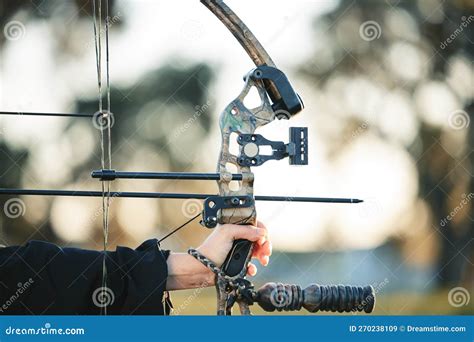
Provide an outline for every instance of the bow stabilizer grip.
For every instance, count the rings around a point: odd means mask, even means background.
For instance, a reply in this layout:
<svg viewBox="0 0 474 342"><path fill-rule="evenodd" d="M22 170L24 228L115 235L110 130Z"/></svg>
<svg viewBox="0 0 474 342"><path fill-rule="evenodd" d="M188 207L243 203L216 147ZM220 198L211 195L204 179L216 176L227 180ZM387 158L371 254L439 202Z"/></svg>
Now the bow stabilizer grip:
<svg viewBox="0 0 474 342"><path fill-rule="evenodd" d="M360 312L371 313L375 306L375 292L372 286L363 286L365 287L342 285L331 285L325 286L316 284L312 284L303 290L299 285L295 285L276 283L267 283L255 292L255 300L263 310L270 312L276 311L295 311L303 308L312 313L319 311L344 312Z"/></svg>

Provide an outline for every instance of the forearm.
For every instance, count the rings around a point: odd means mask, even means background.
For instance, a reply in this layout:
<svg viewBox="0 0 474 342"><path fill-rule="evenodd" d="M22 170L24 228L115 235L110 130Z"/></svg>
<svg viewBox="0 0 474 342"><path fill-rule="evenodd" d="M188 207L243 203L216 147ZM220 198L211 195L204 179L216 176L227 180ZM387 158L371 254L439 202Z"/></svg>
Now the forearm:
<svg viewBox="0 0 474 342"><path fill-rule="evenodd" d="M268 265L268 258L271 253L271 244L266 239L266 228L259 222L260 227L235 225L231 224L223 225L218 225L198 249L200 253L210 260L216 265L219 266L223 264L227 255L232 247L233 242L237 239L244 239L255 242L253 253L253 257L258 258L263 265ZM183 253L172 253L167 257L168 276L166 286L166 290L172 290L189 289L213 286L215 283L215 275L205 266L191 255ZM256 267L251 262L249 265L248 275L256 275Z"/></svg>
<svg viewBox="0 0 474 342"><path fill-rule="evenodd" d="M171 253L167 259L168 271L168 275L166 289L170 291L175 290L191 289L196 288L212 286L215 282L215 275L201 263L189 254L183 253Z"/></svg>

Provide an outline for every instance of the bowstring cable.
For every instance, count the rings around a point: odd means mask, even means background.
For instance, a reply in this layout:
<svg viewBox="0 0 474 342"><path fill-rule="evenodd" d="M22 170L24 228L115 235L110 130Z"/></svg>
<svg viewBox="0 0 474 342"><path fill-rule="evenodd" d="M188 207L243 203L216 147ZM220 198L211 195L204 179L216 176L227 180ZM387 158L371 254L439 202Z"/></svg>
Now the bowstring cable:
<svg viewBox="0 0 474 342"><path fill-rule="evenodd" d="M106 161L110 170L111 168L111 125L112 121L110 109L110 91L108 33L109 23L108 17L109 11L108 0L105 1L106 23L105 29L106 41L106 83L107 107L105 113L103 107L102 78L102 0L99 0L98 7L95 0L92 1L93 9L94 34L98 87L99 114L97 118L99 121L100 139L101 143L101 167L105 170ZM109 225L110 189L110 181L101 181L102 192L103 232L103 250L102 275L102 292L100 295L106 298L107 284L107 271L106 262L108 241ZM101 313L107 315L107 301L101 308ZM103 124L107 124L107 137L105 137ZM108 146L106 155L106 140Z"/></svg>
<svg viewBox="0 0 474 342"><path fill-rule="evenodd" d="M106 46L106 83L107 105L107 109L109 116L107 127L108 139L108 165L109 169L112 169L112 154L111 139L112 141L111 128L113 123L113 119L111 111L111 92L110 79L109 44L109 33L110 23L109 8L109 4L108 0L106 0L106 16L105 20L106 24L105 32ZM108 193L110 194L110 187ZM107 184L111 184L108 181ZM110 195L109 198L110 201Z"/></svg>

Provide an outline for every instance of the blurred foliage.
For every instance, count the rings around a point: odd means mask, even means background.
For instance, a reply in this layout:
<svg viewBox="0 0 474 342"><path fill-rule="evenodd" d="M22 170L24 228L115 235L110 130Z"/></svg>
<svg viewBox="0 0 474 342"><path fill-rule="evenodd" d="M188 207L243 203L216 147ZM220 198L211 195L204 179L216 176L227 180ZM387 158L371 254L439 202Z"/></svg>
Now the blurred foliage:
<svg viewBox="0 0 474 342"><path fill-rule="evenodd" d="M201 130L193 139L203 139L211 127L211 113L205 105L208 101L206 87L211 82L212 74L210 68L205 65L194 65L190 67L178 69L171 66L167 66L155 71L150 71L133 85L125 88L111 88L111 102L113 106L114 123L111 131L114 148L113 155L120 155L114 149L121 149L124 142L131 145L146 146L162 155L171 169L178 170L191 167L193 162L189 160L176 159L173 150L173 143L170 143L170 135L182 126L201 108L207 108L199 113L199 123ZM97 111L97 99L78 100L77 107L79 112L92 113ZM98 158L93 158L90 164L80 166L79 172L90 170L98 165ZM197 144L188 144L186 147L191 155L201 147ZM121 155L124 161L130 160L131 156ZM145 127L151 127L153 131L149 132ZM106 103L105 97L102 103Z"/></svg>
<svg viewBox="0 0 474 342"><path fill-rule="evenodd" d="M171 60L156 70L149 70L132 84L121 87L111 87L111 98L113 117L112 139L114 167L128 171L133 163L140 165L135 170L188 170L195 165L196 152L202 147L194 142L204 140L211 126L212 101L206 96L213 77L210 67L204 64L181 63L177 60ZM20 20L26 22L46 19L57 42L57 61L63 63L83 53L70 38L85 31L91 35L92 0L80 0L67 2L54 0L12 1L1 0L0 7L2 27L11 20ZM74 162L74 156L65 155L69 175L60 182L54 181L56 188L66 188L74 184L83 188L84 181L90 178L90 171L100 168L100 131L92 125L84 125L84 118L68 119L63 132L64 140L74 148L80 148L73 139L82 138L77 134L92 135L96 149L79 163ZM36 184L42 181L28 174L29 149L16 150L2 141L0 158L2 175L0 181L2 187L17 188L25 187L25 178ZM51 220L45 217L39 226L22 218L10 219L3 225L5 244L22 244L29 239L39 239L64 244L53 230ZM83 113L94 113L98 111L98 98L82 93L71 110ZM163 213L160 219L163 229L159 234L166 232L169 226L173 225L177 217L176 212L167 210L170 202L155 202L157 209L161 208ZM117 221L112 218L111 238L113 245L130 243L130 236L126 235ZM111 22L110 31L120 31L126 19L124 15L117 11L115 1L109 1L109 15L121 19ZM96 235L83 247L97 248L103 238L101 231L97 228ZM47 206L40 210L50 214L56 199L35 197L37 201L47 201ZM102 93L104 106L106 102L104 81ZM4 35L0 35L0 46L6 43ZM73 21L73 25L64 26L65 19ZM85 183L86 189L99 183ZM94 220L96 228L100 227L100 220ZM102 10L105 14L105 1L102 0ZM139 244L141 237L131 241ZM173 186L168 182L168 190Z"/></svg>
<svg viewBox="0 0 474 342"><path fill-rule="evenodd" d="M472 180L474 157L471 150L474 145L473 115L474 111L472 74L466 76L468 80L467 87L461 89L451 75L454 63L461 61L471 67L474 59L474 24L470 24L450 43L442 45L460 26L462 22L474 17L474 1L394 1L341 1L338 7L321 18L315 20L315 39L316 53L300 70L301 74L313 84L318 91L325 93L333 91L344 95L348 81L362 78L381 90L381 96L388 97L392 94L406 94L411 106L417 110L418 136L412 141L405 145L384 129L382 113L376 113L371 116L341 105L347 111L343 119L349 132L356 127L364 127L358 139L365 134L376 134L383 140L391 140L410 153L417 164L419 179L419 199L428 204L431 214L431 227L435 232L441 248L436 260L437 280L441 286L463 283L472 290L474 283L473 261L474 257L473 239L474 235L472 201L453 219L441 228L439 218L447 217L459 203L462 194L474 193L474 184ZM431 81L444 83L460 104L462 109L469 115L471 124L464 130L468 132L464 138L447 133L445 128L424 120L422 107L417 102L417 91ZM343 151L347 144L353 144L354 140L348 140L341 136L329 136L337 151ZM416 70L411 69L403 57L423 60ZM362 32L365 23L372 24L371 31ZM393 58L394 50L401 47L397 57ZM449 140L457 144L449 150ZM424 241L424 237L418 237L418 245ZM362 34L367 34L366 41L360 39ZM365 87L360 93L368 97ZM424 60L418 56L428 56Z"/></svg>
<svg viewBox="0 0 474 342"><path fill-rule="evenodd" d="M80 17L87 18L92 16L92 0L72 0L68 1L58 0L32 0L28 1L6 0L2 0L0 3L0 23L3 27L11 18L13 16L23 12L31 18L50 18L54 15L60 13L64 14L70 11ZM105 8L107 2L109 5L109 13L113 15L116 5L116 0L95 0L97 5L102 1L102 8ZM1 39L6 38L2 36Z"/></svg>
<svg viewBox="0 0 474 342"><path fill-rule="evenodd" d="M206 136L211 126L210 112L212 108L207 97L207 88L212 78L212 73L207 65L195 65L178 69L171 66L167 66L148 73L131 86L122 88L112 88L111 93L111 102L113 106L112 152L115 168L128 170L132 161L143 162L144 158L135 158L140 154L137 150L142 151L147 163L137 169L142 170L187 170L195 165L195 154L202 147L192 142L197 140L202 141ZM22 174L27 168L28 151L14 151L4 144L0 156L2 169L1 187L22 188ZM41 230L33 229L35 225L22 219L8 220L5 233L11 236L10 244L21 243L29 239L46 239L53 242L59 242L51 230L51 222L47 220L41 224ZM73 165L70 175L59 187L65 188L71 181L88 179L91 170L100 168L100 153L97 151L89 155L86 161ZM93 113L98 110L96 97L87 99L79 99L76 105L79 113ZM64 129L64 136L74 139L76 126L82 126L84 118L70 120ZM96 138L96 147L100 146L99 131L90 124L87 128ZM111 233L112 237L125 237L118 225ZM162 223L165 228L174 222L173 218L164 216ZM176 153L176 149L180 149L186 146L186 154ZM164 201L159 203L165 210L170 202ZM194 123L199 118L198 124L187 127L189 119ZM115 240L114 244L125 243L121 240ZM97 240L103 239L99 233ZM169 215L176 217L173 212Z"/></svg>
<svg viewBox="0 0 474 342"><path fill-rule="evenodd" d="M369 0L365 1L341 1L334 10L322 17L314 18L314 39L315 53L299 70L300 75L314 86L314 98L333 90L341 91L346 84L338 84L338 80L368 79L382 89L382 94L404 93L416 109L415 93L429 81L444 83L450 89L471 119L466 136L453 137L445 128L427 121L420 112L416 113L417 131L414 140L397 140L384 128L378 115L368 116L344 107L348 112L338 118L349 132L363 128L354 138L360 138L365 134L377 134L381 140L391 140L411 155L417 166L420 193L418 200L428 206L431 219L429 227L435 234L439 251L433 247L433 269L438 270L436 280L440 289L433 293L424 294L400 293L380 296L377 314L423 314L472 313L472 307L455 308L447 304L445 289L457 283L472 289L474 285L474 271L468 259L473 260L474 225L472 219L472 202L454 219L441 228L437 218L446 217L459 203L455 200L465 193L474 193L472 147L474 143L472 119L474 108L472 94L473 82L462 90L450 77L450 64L460 60L470 62L474 60L473 23L451 43L444 48L439 47L458 27L462 17L474 14L474 2L466 0L443 1L434 0L404 1L390 0L382 1ZM196 64L180 67L171 60L166 66L148 72L131 85L112 87L112 101L115 121L112 131L114 166L118 169L192 171L202 147L196 141L203 142L215 122L214 111L207 90L214 80L212 70L208 65ZM0 22L3 26L15 16L25 21L41 18L67 17L73 12L77 23L90 21L91 0L60 1L49 0L15 1L1 0L0 5ZM2 187L22 187L22 176L19 170L24 170L30 156L28 149L15 149L1 141L0 150L0 179ZM8 237L9 244L22 243L28 239L39 239L62 243L54 233L49 219L44 219L39 230L26 219L9 220L1 234ZM50 25L59 42L58 54L74 57L74 47L67 36L74 31L75 24L66 27L51 19ZM82 163L74 165L70 176L59 187L87 178L90 171L100 165L98 151L94 152ZM397 46L407 53L429 56L421 61L419 73L410 75L410 68L399 64L394 66L391 54ZM181 313L213 313L215 304L213 289L207 289ZM156 205L160 214L160 225L167 227L182 217L182 212L164 201ZM409 254L420 244L419 235L396 237L387 243ZM360 27L366 21L374 21L380 25L381 33L377 39L366 41L360 39ZM355 142L342 135L328 133L326 137L335 155ZM92 97L77 98L76 107L77 112L93 113L97 111L97 99ZM119 223L112 220L111 240L115 244L131 240L122 231ZM192 291L174 293L175 307L189 301ZM64 129L64 136L69 136L80 124L80 119L69 120ZM196 185L187 183L185 188L172 188L176 191L202 191ZM193 239L197 241L203 236L203 231L192 230ZM92 126L88 130L94 133L95 144L99 144L98 133ZM111 0L111 16L116 13L116 2ZM54 201L50 199L44 212L49 212ZM121 29L123 23L121 19L112 29ZM170 189L171 184L160 183L161 189ZM446 141L454 141L454 147L446 148ZM101 232L97 229L96 242L102 239ZM189 128L187 124L190 120L199 123ZM5 43L4 36L0 34L0 46ZM323 111L317 115L333 115ZM412 204L416 215L417 203Z"/></svg>

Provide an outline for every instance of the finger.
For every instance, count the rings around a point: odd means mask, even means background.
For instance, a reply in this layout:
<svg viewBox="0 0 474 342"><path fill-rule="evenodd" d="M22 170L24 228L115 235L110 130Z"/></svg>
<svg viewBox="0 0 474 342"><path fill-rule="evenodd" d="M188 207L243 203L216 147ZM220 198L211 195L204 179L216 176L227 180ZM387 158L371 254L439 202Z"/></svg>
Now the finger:
<svg viewBox="0 0 474 342"><path fill-rule="evenodd" d="M261 247L263 255L271 256L272 255L272 251L273 249L271 241L266 241Z"/></svg>
<svg viewBox="0 0 474 342"><path fill-rule="evenodd" d="M253 258L257 258L259 261L263 266L267 266L269 262L269 256L271 255L272 249L271 243L268 241L261 245L262 246L257 245L255 246L253 254L252 253Z"/></svg>
<svg viewBox="0 0 474 342"><path fill-rule="evenodd" d="M267 241L268 237L268 231L266 227L261 221L257 221L256 223L258 228L264 229L265 231L265 237L264 237L257 241L258 244L262 245Z"/></svg>
<svg viewBox="0 0 474 342"><path fill-rule="evenodd" d="M254 264L250 263L249 262L247 270L247 274L250 276L255 276L257 273L257 268Z"/></svg>
<svg viewBox="0 0 474 342"><path fill-rule="evenodd" d="M267 230L266 226L260 221L257 220L257 226L258 228L262 228L266 230Z"/></svg>
<svg viewBox="0 0 474 342"><path fill-rule="evenodd" d="M262 246L259 246L258 251L258 255L262 257L267 257L271 256L272 252L272 245L270 241L266 241Z"/></svg>
<svg viewBox="0 0 474 342"><path fill-rule="evenodd" d="M265 256L270 256L272 253L272 243L268 240L267 240L262 244L255 244L254 246L253 255L254 257L258 257L260 255Z"/></svg>
<svg viewBox="0 0 474 342"><path fill-rule="evenodd" d="M237 239L245 239L254 242L258 241L263 238L265 238L266 230L261 228L258 228L254 226L246 225L242 225L228 224L225 229L227 233L231 235L232 239L236 240Z"/></svg>

